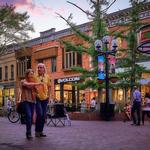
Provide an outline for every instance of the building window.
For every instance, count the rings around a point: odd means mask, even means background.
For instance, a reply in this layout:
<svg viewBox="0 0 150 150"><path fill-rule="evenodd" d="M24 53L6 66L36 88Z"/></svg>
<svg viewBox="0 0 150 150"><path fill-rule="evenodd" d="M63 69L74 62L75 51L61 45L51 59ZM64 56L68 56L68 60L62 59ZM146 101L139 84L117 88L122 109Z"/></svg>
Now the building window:
<svg viewBox="0 0 150 150"><path fill-rule="evenodd" d="M68 52L64 53L64 58L63 56L64 61L63 59L64 65L64 67L63 65L64 69L68 69L72 67L78 66L82 66L82 55L76 52L70 51L72 52Z"/></svg>
<svg viewBox="0 0 150 150"><path fill-rule="evenodd" d="M17 76L21 78L25 76L25 71L30 68L31 68L31 58L29 57L21 57L17 59Z"/></svg>
<svg viewBox="0 0 150 150"><path fill-rule="evenodd" d="M2 81L2 67L0 67L0 81Z"/></svg>
<svg viewBox="0 0 150 150"><path fill-rule="evenodd" d="M5 66L5 79L7 82L8 78L8 66Z"/></svg>
<svg viewBox="0 0 150 150"><path fill-rule="evenodd" d="M11 65L11 80L14 80L14 65Z"/></svg>
<svg viewBox="0 0 150 150"><path fill-rule="evenodd" d="M51 72L56 72L56 57L52 57L51 60Z"/></svg>

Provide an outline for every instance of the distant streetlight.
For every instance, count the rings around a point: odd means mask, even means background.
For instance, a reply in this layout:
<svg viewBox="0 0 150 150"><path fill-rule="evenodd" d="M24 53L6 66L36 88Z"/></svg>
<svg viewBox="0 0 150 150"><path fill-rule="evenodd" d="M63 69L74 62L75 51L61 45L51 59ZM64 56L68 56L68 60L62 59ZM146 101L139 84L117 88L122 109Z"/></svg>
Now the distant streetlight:
<svg viewBox="0 0 150 150"><path fill-rule="evenodd" d="M111 43L111 49L110 51L108 48L109 43L110 45L109 39L111 38L108 36L104 36L101 41L100 39L99 39L95 41L94 46L95 44L95 49L98 53L98 80L100 81L104 81L105 79L106 93L106 104L104 110L105 108L105 119L108 120L110 119L111 115L109 111L110 111L109 108L109 79L110 81L109 74L109 67L108 56L111 55L115 56L115 55L117 51L117 39L115 38L114 37ZM105 63L105 72L104 69L104 61Z"/></svg>

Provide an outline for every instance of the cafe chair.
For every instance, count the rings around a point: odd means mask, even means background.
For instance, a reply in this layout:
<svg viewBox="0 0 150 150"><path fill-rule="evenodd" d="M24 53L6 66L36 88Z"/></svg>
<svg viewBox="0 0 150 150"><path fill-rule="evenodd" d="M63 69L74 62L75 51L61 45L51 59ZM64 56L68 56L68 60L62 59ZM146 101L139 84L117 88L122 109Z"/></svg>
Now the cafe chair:
<svg viewBox="0 0 150 150"><path fill-rule="evenodd" d="M48 112L47 115L47 126L54 126L56 127L62 125L60 126L65 126L67 121L68 126L71 126L71 121L68 114L67 113L66 108L65 110L64 104L60 103L57 103L53 105L53 112Z"/></svg>

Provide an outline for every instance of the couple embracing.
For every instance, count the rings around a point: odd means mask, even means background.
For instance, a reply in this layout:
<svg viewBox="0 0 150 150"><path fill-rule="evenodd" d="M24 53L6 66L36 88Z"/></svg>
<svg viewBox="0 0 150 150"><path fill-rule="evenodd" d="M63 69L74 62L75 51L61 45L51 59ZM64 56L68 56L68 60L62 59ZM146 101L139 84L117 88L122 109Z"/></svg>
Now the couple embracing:
<svg viewBox="0 0 150 150"><path fill-rule="evenodd" d="M26 138L29 140L33 138L31 132L32 122L33 118L34 108L36 108L36 113L35 132L35 136L38 137L46 137L46 136L43 132L44 124L45 122L47 105L50 97L50 79L48 75L46 73L46 68L44 64L43 63L39 63L37 67L37 74L34 74L34 71L31 69L27 69L26 73L25 74L25 79L21 81L21 102L23 103L23 107L25 112L26 118Z"/></svg>

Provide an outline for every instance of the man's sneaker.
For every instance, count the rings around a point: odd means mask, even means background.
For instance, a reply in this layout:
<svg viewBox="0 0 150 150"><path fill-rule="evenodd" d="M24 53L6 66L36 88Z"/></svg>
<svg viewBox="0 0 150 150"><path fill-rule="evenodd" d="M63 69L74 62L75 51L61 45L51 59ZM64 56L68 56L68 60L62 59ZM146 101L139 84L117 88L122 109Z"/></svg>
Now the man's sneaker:
<svg viewBox="0 0 150 150"><path fill-rule="evenodd" d="M42 131L40 134L40 137L46 137L46 133L45 135Z"/></svg>
<svg viewBox="0 0 150 150"><path fill-rule="evenodd" d="M135 123L130 124L133 126L137 124Z"/></svg>
<svg viewBox="0 0 150 150"><path fill-rule="evenodd" d="M35 132L35 137L41 137L40 134L40 132Z"/></svg>
<svg viewBox="0 0 150 150"><path fill-rule="evenodd" d="M31 134L26 133L26 137L28 140L32 140L33 138Z"/></svg>
<svg viewBox="0 0 150 150"><path fill-rule="evenodd" d="M140 126L140 123L135 124L138 126Z"/></svg>

